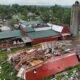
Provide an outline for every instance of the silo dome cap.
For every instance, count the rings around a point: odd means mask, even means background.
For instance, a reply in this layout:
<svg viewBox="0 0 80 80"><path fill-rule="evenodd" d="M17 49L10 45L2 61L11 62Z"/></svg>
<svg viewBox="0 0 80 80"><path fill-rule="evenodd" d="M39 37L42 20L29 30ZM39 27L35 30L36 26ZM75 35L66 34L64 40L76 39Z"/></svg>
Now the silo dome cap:
<svg viewBox="0 0 80 80"><path fill-rule="evenodd" d="M79 1L76 1L75 4L79 4Z"/></svg>

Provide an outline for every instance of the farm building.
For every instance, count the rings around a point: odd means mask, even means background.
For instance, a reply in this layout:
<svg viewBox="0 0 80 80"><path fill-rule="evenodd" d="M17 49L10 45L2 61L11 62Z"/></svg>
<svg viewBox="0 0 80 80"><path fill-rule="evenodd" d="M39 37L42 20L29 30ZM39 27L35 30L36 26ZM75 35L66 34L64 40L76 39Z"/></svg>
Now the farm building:
<svg viewBox="0 0 80 80"><path fill-rule="evenodd" d="M65 26L63 27L64 26L60 26L48 23L43 26L44 25L39 26L37 26L41 24L38 22L32 22L32 24L28 22L28 25L26 21L20 21L19 24L20 25L18 30L11 30L8 28L6 27L6 28L4 27L2 28L1 26L1 29L5 29L7 28L7 29L8 30L1 31L0 34L0 44L1 42L0 48L10 48L22 45L24 44L25 46L25 44L28 45L29 44L30 45L41 44L45 45L45 42L47 42L48 47L53 41L58 40L65 38L70 35L69 28ZM34 27L33 24L35 23L36 23Z"/></svg>

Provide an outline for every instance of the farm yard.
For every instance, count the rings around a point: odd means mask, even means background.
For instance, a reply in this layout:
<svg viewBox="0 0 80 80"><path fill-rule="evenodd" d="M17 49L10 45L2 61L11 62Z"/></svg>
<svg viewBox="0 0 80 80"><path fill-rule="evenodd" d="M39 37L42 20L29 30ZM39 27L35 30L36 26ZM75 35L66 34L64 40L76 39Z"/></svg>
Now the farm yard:
<svg viewBox="0 0 80 80"><path fill-rule="evenodd" d="M22 48L16 48L11 50L11 52L4 51L0 51L0 80L21 80L21 79L17 77L17 75L16 71L14 67L14 64L10 64L7 59L8 59L8 55L11 54L12 51L12 54L16 54L14 53L20 50L29 49L29 48L24 47ZM55 75L52 75L44 79L40 79L43 80L72 80L72 78L75 78L75 80L79 80L80 76L80 64L76 65L78 66L72 67L71 67L62 72ZM36 45L35 47L37 47ZM73 46L73 48L74 48L74 47ZM5 77L5 75L6 75L6 76Z"/></svg>

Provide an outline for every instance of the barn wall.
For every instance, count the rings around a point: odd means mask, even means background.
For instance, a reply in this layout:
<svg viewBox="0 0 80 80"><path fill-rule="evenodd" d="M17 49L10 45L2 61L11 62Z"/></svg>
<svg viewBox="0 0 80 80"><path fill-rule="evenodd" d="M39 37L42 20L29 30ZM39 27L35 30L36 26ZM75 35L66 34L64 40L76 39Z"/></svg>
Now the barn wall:
<svg viewBox="0 0 80 80"><path fill-rule="evenodd" d="M41 66L37 68L36 69L37 73L34 73L33 70L31 70L27 72L26 73L26 80L30 80L30 78L33 80L40 80L40 78L44 78L49 76L53 74L55 74L64 70L70 67L75 66L78 64L78 60L76 56L76 54L71 53L74 55L69 56L68 54L67 57L61 58L61 56L59 60L59 58L55 58L58 60L51 59L49 60Z"/></svg>
<svg viewBox="0 0 80 80"><path fill-rule="evenodd" d="M64 27L61 33L69 33L70 32L69 27Z"/></svg>
<svg viewBox="0 0 80 80"><path fill-rule="evenodd" d="M51 37L53 36L50 37L40 38L32 40L32 44L34 44L32 45L44 42L53 41L58 40L58 37Z"/></svg>

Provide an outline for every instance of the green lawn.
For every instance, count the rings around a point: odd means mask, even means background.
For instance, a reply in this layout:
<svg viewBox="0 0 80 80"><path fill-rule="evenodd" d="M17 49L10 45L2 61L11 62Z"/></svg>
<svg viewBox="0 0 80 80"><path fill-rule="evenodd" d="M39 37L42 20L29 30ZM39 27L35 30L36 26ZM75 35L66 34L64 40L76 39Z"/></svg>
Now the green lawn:
<svg viewBox="0 0 80 80"><path fill-rule="evenodd" d="M2 68L0 74L0 80L17 80L19 79L15 76L17 75L15 69L14 71L14 66L10 64L7 62L3 63L1 66Z"/></svg>
<svg viewBox="0 0 80 80"><path fill-rule="evenodd" d="M0 51L0 63L5 61L5 59L6 61L8 57L8 53L9 55L10 53L6 51ZM24 47L17 48L11 49L11 53L15 53L16 51L25 49L28 48L24 46Z"/></svg>
<svg viewBox="0 0 80 80"><path fill-rule="evenodd" d="M15 76L17 75L13 65L8 63L7 61L9 52L5 51L0 51L0 67L2 67L2 69L0 71L0 80L20 80ZM14 53L19 50L25 49L27 47L24 47L20 48L15 48L10 51L13 53Z"/></svg>
<svg viewBox="0 0 80 80"><path fill-rule="evenodd" d="M4 61L8 58L8 52L4 51L0 51L0 63Z"/></svg>

